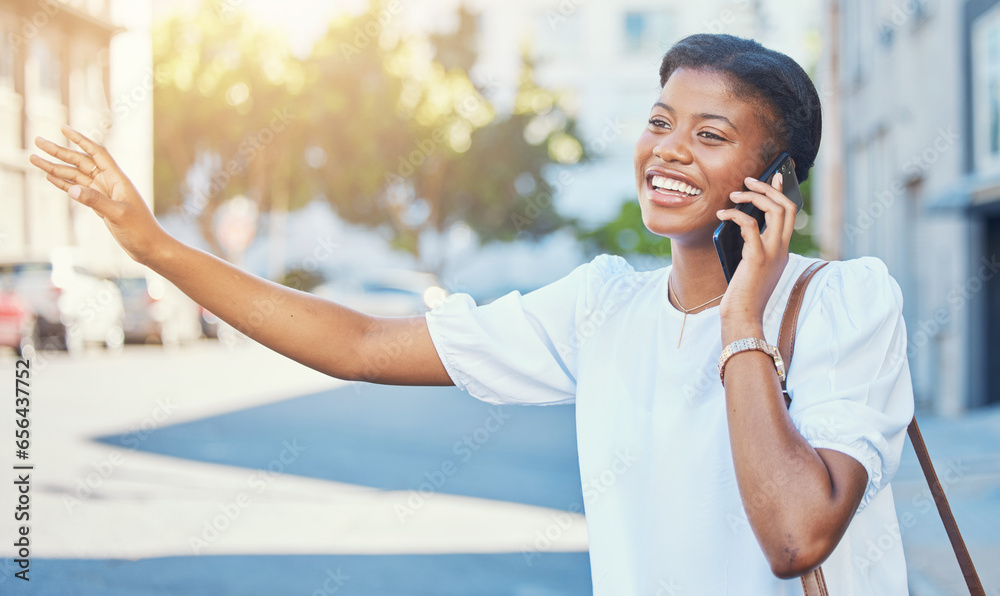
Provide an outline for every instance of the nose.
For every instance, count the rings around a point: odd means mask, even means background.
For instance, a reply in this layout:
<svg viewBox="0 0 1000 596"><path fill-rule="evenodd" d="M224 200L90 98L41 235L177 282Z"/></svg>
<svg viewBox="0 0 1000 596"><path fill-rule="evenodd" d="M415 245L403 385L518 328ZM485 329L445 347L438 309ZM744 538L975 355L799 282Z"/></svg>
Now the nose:
<svg viewBox="0 0 1000 596"><path fill-rule="evenodd" d="M690 163L692 156L685 133L680 130L675 130L660 137L659 142L654 145L653 150L654 155L665 162L686 163Z"/></svg>

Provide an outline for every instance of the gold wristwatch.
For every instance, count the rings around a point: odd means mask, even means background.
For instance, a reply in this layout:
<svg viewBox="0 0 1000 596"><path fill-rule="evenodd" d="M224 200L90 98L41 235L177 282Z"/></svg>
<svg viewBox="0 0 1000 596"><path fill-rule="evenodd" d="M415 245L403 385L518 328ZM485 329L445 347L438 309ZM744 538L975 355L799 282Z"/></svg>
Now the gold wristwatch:
<svg viewBox="0 0 1000 596"><path fill-rule="evenodd" d="M718 361L718 366L720 377L720 381L724 383L724 372L727 361L734 355L742 352L754 350L763 352L772 357L780 381L784 382L785 378L785 368L783 360L778 349L764 340L759 338L744 338L733 342L726 346L723 350Z"/></svg>

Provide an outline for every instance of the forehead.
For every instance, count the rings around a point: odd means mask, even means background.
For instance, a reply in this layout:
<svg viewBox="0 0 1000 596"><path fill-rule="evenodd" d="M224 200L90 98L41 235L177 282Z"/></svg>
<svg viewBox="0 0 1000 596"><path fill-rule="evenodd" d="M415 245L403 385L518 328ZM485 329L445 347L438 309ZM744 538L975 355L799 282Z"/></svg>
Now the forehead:
<svg viewBox="0 0 1000 596"><path fill-rule="evenodd" d="M715 71L700 69L680 68L671 74L660 93L658 101L673 108L676 112L689 114L710 113L725 116L741 131L756 128L759 123L762 109L770 112L757 97L741 97L734 92L734 86L727 75Z"/></svg>

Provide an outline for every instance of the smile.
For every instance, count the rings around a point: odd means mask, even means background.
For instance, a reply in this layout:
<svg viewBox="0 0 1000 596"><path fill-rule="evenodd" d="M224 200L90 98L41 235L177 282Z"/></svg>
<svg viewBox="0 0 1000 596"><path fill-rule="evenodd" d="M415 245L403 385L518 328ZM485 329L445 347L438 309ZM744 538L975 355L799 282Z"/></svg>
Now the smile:
<svg viewBox="0 0 1000 596"><path fill-rule="evenodd" d="M667 191L671 191L694 197L699 196L702 192L700 189L684 182L659 175L654 175L651 179L651 183L653 190L660 192Z"/></svg>

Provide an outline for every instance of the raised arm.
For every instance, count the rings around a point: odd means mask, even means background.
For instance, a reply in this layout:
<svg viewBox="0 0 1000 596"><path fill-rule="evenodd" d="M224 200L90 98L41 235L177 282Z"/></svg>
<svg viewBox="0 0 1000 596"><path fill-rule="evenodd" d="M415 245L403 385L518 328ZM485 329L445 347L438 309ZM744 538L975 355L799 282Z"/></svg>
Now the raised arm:
<svg viewBox="0 0 1000 596"><path fill-rule="evenodd" d="M105 148L66 126L62 133L84 151L78 152L38 137L36 146L64 163L53 163L32 154L31 163L46 172L48 181L100 215L116 240L130 257L160 274L201 305L250 338L271 349L316 370L341 379L400 385L449 385L453 384L436 353L423 317L374 317L250 274L210 254L181 243L163 230L141 197Z"/></svg>

